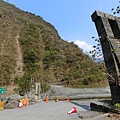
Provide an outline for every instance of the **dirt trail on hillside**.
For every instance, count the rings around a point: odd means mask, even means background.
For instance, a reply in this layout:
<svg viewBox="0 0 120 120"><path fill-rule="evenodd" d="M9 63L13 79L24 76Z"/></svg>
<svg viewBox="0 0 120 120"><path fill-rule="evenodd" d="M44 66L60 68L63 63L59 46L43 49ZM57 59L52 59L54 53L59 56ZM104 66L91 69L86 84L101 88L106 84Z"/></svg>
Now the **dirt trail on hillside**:
<svg viewBox="0 0 120 120"><path fill-rule="evenodd" d="M19 30L18 33L15 39L16 43L17 52L15 53L17 53L16 56L17 54L16 65L15 72L15 76L22 76L24 74L23 69L23 61L22 52L19 41L18 38L19 40Z"/></svg>

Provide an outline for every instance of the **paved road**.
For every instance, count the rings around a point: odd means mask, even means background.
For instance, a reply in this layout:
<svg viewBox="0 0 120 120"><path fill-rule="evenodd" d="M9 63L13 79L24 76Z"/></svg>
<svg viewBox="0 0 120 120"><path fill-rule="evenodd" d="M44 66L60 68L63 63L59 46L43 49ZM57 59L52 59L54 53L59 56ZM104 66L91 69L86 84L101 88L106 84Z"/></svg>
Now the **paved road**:
<svg viewBox="0 0 120 120"><path fill-rule="evenodd" d="M0 120L82 120L77 116L81 115L82 112L86 114L86 111L89 111L90 102L94 100L87 100L85 101L73 101L69 102L65 101L53 102L55 101L49 101L48 103L44 102L36 103L38 104L31 105L27 107L4 110L1 110L0 113ZM48 92L50 93L48 95L52 93L55 93L52 95L65 96L70 96L71 99L73 97L78 98L85 98L83 97L91 98L91 96L96 98L97 94L99 96L110 96L110 92L109 88L104 88L96 89L98 88L92 89L76 89L66 88L59 86L52 86L52 90ZM70 116L66 113L74 107L76 107L78 112L76 115L76 113L71 115L72 116ZM87 113L88 115L88 112Z"/></svg>
<svg viewBox="0 0 120 120"><path fill-rule="evenodd" d="M70 116L66 113L74 107L78 108L77 109L77 111L85 111L89 110L89 105L85 105L87 104L84 102L81 104L78 103L74 101L75 102L71 102L61 101L57 102L51 101L53 102L47 102L49 103L43 102L39 103L32 105L31 105L27 107L11 109L3 110L0 111L0 120L79 120L77 119L81 120L78 117L78 113L74 113L74 116L73 114Z"/></svg>

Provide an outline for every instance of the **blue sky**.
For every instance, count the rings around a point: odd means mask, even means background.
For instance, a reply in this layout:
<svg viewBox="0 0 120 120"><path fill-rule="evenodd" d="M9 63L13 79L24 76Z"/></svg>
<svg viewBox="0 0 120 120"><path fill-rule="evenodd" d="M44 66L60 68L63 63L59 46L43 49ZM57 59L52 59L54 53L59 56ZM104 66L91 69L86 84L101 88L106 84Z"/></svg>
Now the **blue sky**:
<svg viewBox="0 0 120 120"><path fill-rule="evenodd" d="M94 40L93 41L92 36L96 37L98 36L97 33L95 26L91 19L91 17L92 13L96 10L107 13L112 14L111 8L116 8L119 4L119 0L5 0L14 5L22 10L30 12L40 16L46 21L52 24L57 30L59 34L62 39L68 41L72 41L76 44L81 48L82 48L84 52L89 52L92 48L92 46L96 44Z"/></svg>

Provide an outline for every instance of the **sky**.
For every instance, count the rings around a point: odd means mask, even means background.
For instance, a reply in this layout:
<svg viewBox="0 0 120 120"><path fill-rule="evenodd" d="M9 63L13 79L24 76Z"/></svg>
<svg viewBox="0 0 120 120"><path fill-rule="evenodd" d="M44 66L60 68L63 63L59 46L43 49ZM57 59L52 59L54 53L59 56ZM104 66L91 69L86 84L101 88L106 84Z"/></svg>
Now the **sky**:
<svg viewBox="0 0 120 120"><path fill-rule="evenodd" d="M98 36L94 23L92 21L91 16L95 10L96 10L110 14L114 14L113 13L111 10L112 8L116 8L119 4L119 0L3 0L5 1L15 5L17 7L22 10L30 12L40 16L46 21L50 23L55 27L58 32L58 33L62 39L69 42L73 42L79 46L83 51L85 53L91 51L96 43L92 37L93 36L97 38Z"/></svg>

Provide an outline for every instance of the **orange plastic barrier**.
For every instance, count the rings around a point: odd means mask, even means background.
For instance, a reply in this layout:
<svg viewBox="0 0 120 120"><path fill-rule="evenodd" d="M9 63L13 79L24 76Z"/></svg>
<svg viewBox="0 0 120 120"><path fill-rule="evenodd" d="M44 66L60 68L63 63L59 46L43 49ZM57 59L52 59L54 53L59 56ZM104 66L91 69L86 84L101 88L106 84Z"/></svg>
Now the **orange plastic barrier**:
<svg viewBox="0 0 120 120"><path fill-rule="evenodd" d="M26 99L23 99L23 106L26 106Z"/></svg>
<svg viewBox="0 0 120 120"><path fill-rule="evenodd" d="M0 110L4 109L5 103L6 102L0 102Z"/></svg>

